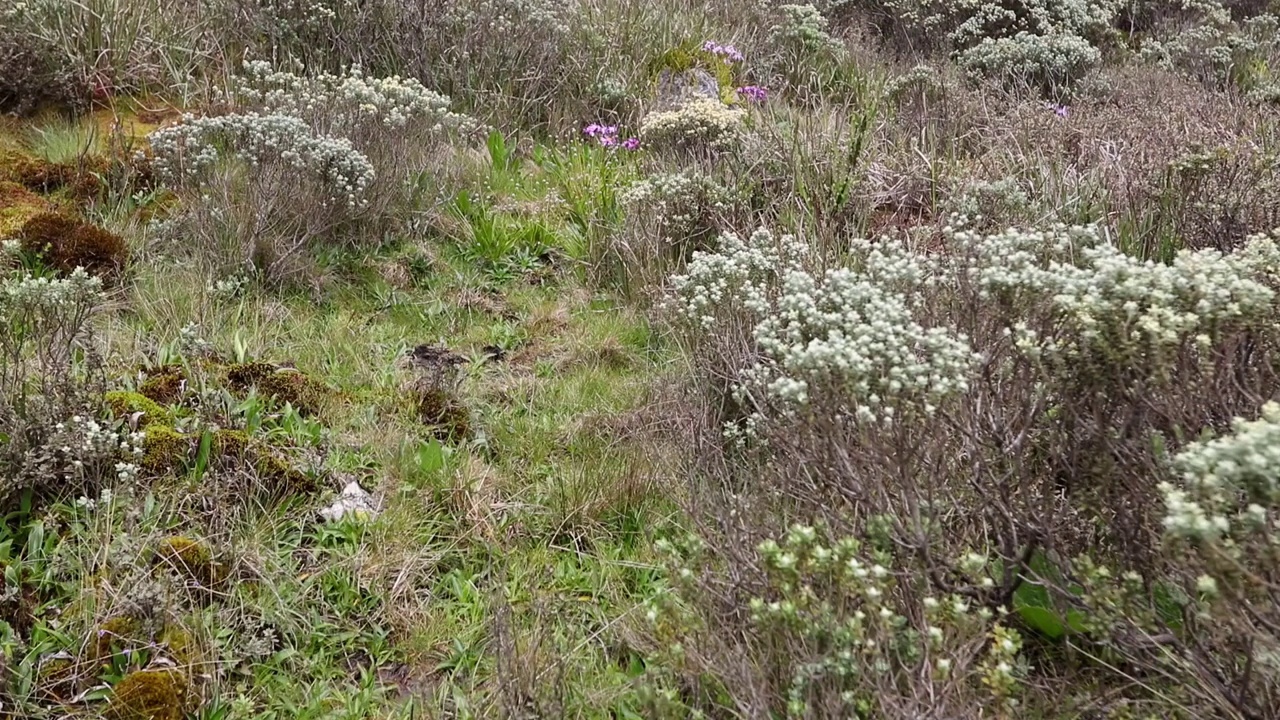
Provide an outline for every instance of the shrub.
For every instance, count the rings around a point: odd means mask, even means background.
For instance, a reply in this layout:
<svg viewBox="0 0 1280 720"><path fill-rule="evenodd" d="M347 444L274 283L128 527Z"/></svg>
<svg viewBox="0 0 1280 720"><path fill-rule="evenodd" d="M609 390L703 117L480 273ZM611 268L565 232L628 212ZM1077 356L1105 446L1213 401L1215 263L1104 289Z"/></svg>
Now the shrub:
<svg viewBox="0 0 1280 720"><path fill-rule="evenodd" d="M1056 94L1080 80L1101 61L1101 53L1083 38L1073 35L1036 35L1022 32L1014 36L996 39L986 38L978 44L958 53L956 60L974 80L997 78L1006 85L1035 87L1045 94Z"/></svg>
<svg viewBox="0 0 1280 720"><path fill-rule="evenodd" d="M24 115L49 107L75 112L84 109L88 105L89 95L87 84L74 65L56 46L27 31L24 25L23 9L19 6L0 9L0 114L9 113Z"/></svg>
<svg viewBox="0 0 1280 720"><path fill-rule="evenodd" d="M815 516L836 536L877 539L887 573L920 585L914 596L958 594L991 611L1016 613L1017 629L1092 647L1095 642L1147 672L1173 672L1187 683L1170 703L1192 703L1204 713L1272 713L1270 678L1237 697L1216 700L1209 688L1238 682L1267 651L1237 624L1171 625L1168 613L1198 612L1195 601L1135 592L1144 585L1185 587L1194 599L1196 582L1151 540L1162 524L1161 493L1199 528L1187 490L1169 491L1161 446L1173 447L1256 406L1274 389L1279 251L1274 237L1252 236L1235 251L1183 250L1165 264L1126 257L1097 227L1057 227L1040 232L1011 231L989 234L949 227L943 253L928 254L897 238L854 242L843 266L828 269L809 243L760 230L747 240L726 236L715 253L696 253L685 274L672 278L672 302L703 385L723 394L707 396L709 421L720 438L717 458L699 458L702 467L727 476L696 503L705 508L702 536L715 558L686 602L700 609L704 658L746 655L749 663L706 663L739 703L778 713L797 677L818 677L820 707L828 712L847 689L857 698L953 697L971 712L984 705L967 680L932 691L923 671L899 682L837 680L819 650L835 646L804 639L803 627L825 628L824 622L797 622L779 643L748 641L749 598L765 596L779 556L751 553L786 517ZM816 609L842 606L795 578L765 602L810 601ZM1018 673L986 676L987 689L1015 699ZM1183 655L1171 655L1139 638L1170 633ZM885 717L917 717L918 706L879 706ZM720 571L740 580L732 597L723 597ZM1051 670L1026 677L1027 684L1053 683ZM1219 485L1228 503L1247 503L1240 493ZM885 660L880 666L892 670L911 660ZM918 609L896 611L918 623Z"/></svg>
<svg viewBox="0 0 1280 720"><path fill-rule="evenodd" d="M140 451L141 436L125 434L96 420L102 409L103 380L89 321L103 301L101 281L78 269L63 279L35 278L24 274L0 280L0 478L0 496L8 503L25 491L43 499L72 491L97 496L97 488L114 481L130 482L138 472L133 460Z"/></svg>
<svg viewBox="0 0 1280 720"><path fill-rule="evenodd" d="M642 120L639 131L640 140L647 147L662 150L714 151L731 149L739 139L744 127L745 115L743 110L726 106L720 100L697 99L674 109L650 113Z"/></svg>
<svg viewBox="0 0 1280 720"><path fill-rule="evenodd" d="M248 63L243 77L235 79L226 100L233 112L206 118L186 117L182 123L156 131L150 137L156 172L190 201L179 227L198 240L194 245L226 263L252 264L270 280L286 280L305 272L309 258L304 250L324 245L363 245L379 242L407 216L411 192L407 182L444 132L472 128L466 119L447 111L448 100L412 80L367 78L357 68L340 75L301 76L272 70L262 63Z"/></svg>

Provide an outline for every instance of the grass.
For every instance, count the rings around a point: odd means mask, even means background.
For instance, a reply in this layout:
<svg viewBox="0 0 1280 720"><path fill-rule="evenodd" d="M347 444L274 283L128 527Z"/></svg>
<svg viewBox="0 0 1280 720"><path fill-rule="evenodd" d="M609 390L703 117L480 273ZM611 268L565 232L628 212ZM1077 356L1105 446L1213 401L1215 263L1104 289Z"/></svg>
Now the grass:
<svg viewBox="0 0 1280 720"><path fill-rule="evenodd" d="M288 362L337 391L317 422L294 422L253 398L229 406L230 414L291 445L324 445L323 471L358 479L382 498L383 512L370 524L317 524L315 501L272 506L251 502L202 517L195 477L136 499L149 511L133 520L122 499L87 510L70 499L52 512L72 514L85 529L49 535L53 554L72 553L72 577L89 577L100 547L127 543L134 554L163 532L197 532L229 560L240 580L207 607L181 602L172 621L189 634L208 670L201 718L413 717L424 708L452 708L458 717L486 717L515 682L527 693L556 682L570 707L633 708L634 660L618 660L608 638L614 626L631 622L657 576L646 538L675 521L659 458L600 429L641 409L669 354L636 311L596 293L577 275L541 272L547 253L579 254L572 223L547 216L531 220L514 209L490 224L466 215L468 226L421 277L395 271L422 254L411 239L371 253L338 255L321 272L342 279L323 297L269 294L250 284L234 295L212 289L205 268L177 257L137 263L127 304L105 317L104 347L116 374L181 355L184 332L238 361ZM411 411L402 359L410 347L441 344L469 360L457 395L477 427L472 441L443 446ZM497 196L537 197L541 170L516 167L497 152L481 214ZM31 132L29 150L54 160L71 155L85 138L83 126L57 124ZM496 664L503 642L530 656L512 677ZM85 607L77 619L64 615L67 628L88 627L108 610ZM50 603L67 602L81 592L73 583L48 594ZM120 595L97 598L108 608L129 604ZM31 573L46 572L40 559L30 560Z"/></svg>

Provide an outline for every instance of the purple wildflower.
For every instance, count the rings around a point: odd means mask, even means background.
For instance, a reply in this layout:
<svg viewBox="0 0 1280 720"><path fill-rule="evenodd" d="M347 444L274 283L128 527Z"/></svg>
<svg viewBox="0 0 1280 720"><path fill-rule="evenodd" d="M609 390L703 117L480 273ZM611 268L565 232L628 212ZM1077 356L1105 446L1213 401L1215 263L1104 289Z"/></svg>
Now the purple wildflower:
<svg viewBox="0 0 1280 720"><path fill-rule="evenodd" d="M1070 110L1069 106L1064 105L1060 105L1053 103L1049 103L1045 107L1054 111L1057 116L1063 118L1068 117Z"/></svg>
<svg viewBox="0 0 1280 720"><path fill-rule="evenodd" d="M635 137L631 137L622 142L622 147L627 150L636 150L639 146L639 139Z"/></svg>
<svg viewBox="0 0 1280 720"><path fill-rule="evenodd" d="M710 40L705 42L701 49L723 59L728 63L742 62L745 56L732 45L722 45Z"/></svg>
<svg viewBox="0 0 1280 720"><path fill-rule="evenodd" d="M616 136L612 135L604 135L600 137L600 142L602 146L609 147L614 147L618 142Z"/></svg>
<svg viewBox="0 0 1280 720"><path fill-rule="evenodd" d="M748 102L757 103L764 102L767 98L767 92L766 88L752 85L753 86L745 86L737 88L737 93L747 99Z"/></svg>

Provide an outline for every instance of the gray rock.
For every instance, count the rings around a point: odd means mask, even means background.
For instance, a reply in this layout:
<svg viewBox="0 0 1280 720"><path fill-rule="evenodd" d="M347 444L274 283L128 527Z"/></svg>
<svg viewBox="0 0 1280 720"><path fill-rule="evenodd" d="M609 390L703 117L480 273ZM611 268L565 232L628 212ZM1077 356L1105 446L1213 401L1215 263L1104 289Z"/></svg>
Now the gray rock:
<svg viewBox="0 0 1280 720"><path fill-rule="evenodd" d="M684 71L664 70L659 75L653 111L667 111L677 109L695 99L708 99L720 101L720 91L718 81L711 73L699 68L692 68Z"/></svg>

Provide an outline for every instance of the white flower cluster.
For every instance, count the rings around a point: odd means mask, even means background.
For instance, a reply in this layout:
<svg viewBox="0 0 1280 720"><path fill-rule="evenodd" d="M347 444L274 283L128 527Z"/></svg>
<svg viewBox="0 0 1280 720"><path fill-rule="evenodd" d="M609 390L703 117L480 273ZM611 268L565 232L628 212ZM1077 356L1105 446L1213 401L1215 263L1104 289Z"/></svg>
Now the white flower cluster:
<svg viewBox="0 0 1280 720"><path fill-rule="evenodd" d="M1273 73L1268 66L1268 59L1280 51L1280 17L1274 14L1264 14L1236 23L1231 20L1230 12L1215 2L1208 7L1195 8L1205 13L1205 22L1192 24L1171 37L1144 42L1141 52L1143 59L1166 68L1182 70L1202 81L1225 86L1233 84L1245 90L1251 90L1258 86L1265 87Z"/></svg>
<svg viewBox="0 0 1280 720"><path fill-rule="evenodd" d="M143 455L143 435L138 432L126 432L122 434L92 418L76 415L64 422L56 424L48 444L55 449L64 473L72 477L82 477L100 465L109 464L120 482L127 483L137 479L139 467L133 460Z"/></svg>
<svg viewBox="0 0 1280 720"><path fill-rule="evenodd" d="M1011 230L991 235L953 230L950 237L964 259L962 271L984 297L1013 305L1047 299L1050 310L1066 324L1063 334L1038 350L1074 352L1106 351L1131 360L1140 355L1152 360L1192 338L1203 344L1232 323L1262 322L1271 316L1275 294L1266 281L1280 274L1280 251L1274 238L1262 235L1250 237L1242 249L1229 255L1211 249L1179 252L1170 264L1136 260L1106 241L1096 227L1056 226L1046 231Z"/></svg>
<svg viewBox="0 0 1280 720"><path fill-rule="evenodd" d="M1271 510L1280 499L1280 403L1268 402L1261 408L1261 417L1256 420L1235 419L1231 435L1212 440L1190 444L1174 457L1174 465L1180 474L1181 486L1165 483L1161 485L1166 505L1165 528L1172 535L1199 540L1211 540L1227 534L1235 525L1254 530L1265 525Z"/></svg>
<svg viewBox="0 0 1280 720"><path fill-rule="evenodd" d="M221 148L225 148L254 167L277 162L320 179L332 200L346 203L351 207L359 207L366 203L365 192L374 179L374 168L366 156L355 149L348 139L316 134L303 120L290 115L249 113L199 118L185 116L182 123L155 131L149 136L156 170L168 181L183 184L198 178L215 164Z"/></svg>
<svg viewBox="0 0 1280 720"><path fill-rule="evenodd" d="M647 147L708 147L714 149L728 149L735 145L742 137L746 112L740 108L730 108L717 99L699 98L690 101L674 109L652 112L642 120L639 130L639 138Z"/></svg>
<svg viewBox="0 0 1280 720"><path fill-rule="evenodd" d="M563 0L453 0L444 7L443 17L446 22L456 28L469 28L482 27L500 37L524 34L534 32L556 36L566 35L572 30L568 4Z"/></svg>
<svg viewBox="0 0 1280 720"><path fill-rule="evenodd" d="M341 75L326 74L303 76L276 69L267 61L250 61L245 63L242 75L232 81L234 99L264 114L290 115L307 121L312 127L352 131L367 123L377 123L394 128L402 127L412 121L426 120L439 127L458 127L467 122L467 117L449 111L450 99L427 88L415 79L398 77L374 78L364 75L358 66Z"/></svg>
<svg viewBox="0 0 1280 720"><path fill-rule="evenodd" d="M788 403L806 404L815 390L837 391L839 399L852 403L858 420L891 424L907 406L932 414L941 398L968 391L968 375L978 359L965 338L943 327L925 328L914 319L909 292L925 278L926 262L892 241L856 244L854 250L861 253L861 268L837 268L817 276L802 268L800 260L810 253L804 244L789 236L777 241L763 229L746 243L727 235L718 253L695 253L686 275L673 278L679 312L708 331L717 320L710 310L727 302L748 312L755 320L753 337L765 358L744 373L745 383L765 387L771 395Z"/></svg>
<svg viewBox="0 0 1280 720"><path fill-rule="evenodd" d="M981 671L984 677L990 674L986 662L977 668L974 654L964 649L981 643L988 633L994 641L995 669L1012 679L1021 646L1020 638L994 622L996 614L986 608L975 608L961 595L938 597L897 593L897 583L903 572L892 564L893 556L865 547L862 540L849 537L830 542L815 527L795 524L781 541L767 540L757 547L769 582L767 597L755 597L748 603L753 622L805 648L806 662L794 665L788 705L791 717L810 715L811 690L818 679L837 684L837 692L849 681L855 687L868 674L929 672L939 679ZM839 697L852 704L858 694L844 690Z"/></svg>
<svg viewBox="0 0 1280 720"><path fill-rule="evenodd" d="M779 7L783 19L771 29L771 41L777 45L807 54L815 54L823 51L836 52L843 50L843 44L828 33L828 20L813 4L787 4Z"/></svg>
<svg viewBox="0 0 1280 720"><path fill-rule="evenodd" d="M0 325L8 326L19 313L38 311L46 312L77 307L92 307L103 299L101 278L89 275L83 268L77 268L65 278L35 277L27 275L9 279L0 285Z"/></svg>
<svg viewBox="0 0 1280 720"><path fill-rule="evenodd" d="M1031 83L1043 85L1059 85L1078 80L1101 62L1101 52L1082 37L1071 34L1040 35L1021 32L1012 37L986 38L978 44L959 52L955 59L972 79L999 78L1006 82Z"/></svg>
<svg viewBox="0 0 1280 720"><path fill-rule="evenodd" d="M273 29L290 37L296 37L300 30L324 30L343 13L356 9L357 5L356 0L256 0L257 11Z"/></svg>
<svg viewBox="0 0 1280 720"><path fill-rule="evenodd" d="M728 210L732 205L732 196L729 190L712 178L687 172L656 174L637 182L622 192L619 200L632 212L655 221L664 239L675 243L707 229L708 216Z"/></svg>

